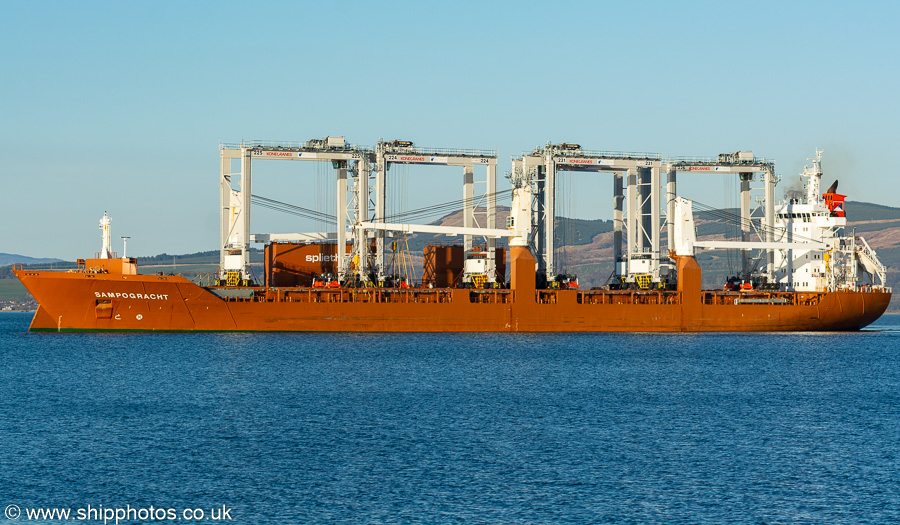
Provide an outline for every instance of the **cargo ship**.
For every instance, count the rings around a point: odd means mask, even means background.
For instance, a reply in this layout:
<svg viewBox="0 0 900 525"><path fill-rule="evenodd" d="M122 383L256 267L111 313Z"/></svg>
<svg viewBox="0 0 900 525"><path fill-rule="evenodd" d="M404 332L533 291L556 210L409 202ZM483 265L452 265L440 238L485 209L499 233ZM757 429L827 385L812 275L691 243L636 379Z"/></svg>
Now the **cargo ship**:
<svg viewBox="0 0 900 525"><path fill-rule="evenodd" d="M535 192L541 189L534 175L513 169L511 206L505 229L455 228L463 234L483 234L486 239L508 238L508 249L479 247L425 246L426 273L420 284L407 279L378 279L377 253L385 231L443 231L434 226L389 225L381 215L357 214L353 231L336 233L337 244L322 244L265 237L265 278L258 282L244 273L248 261L243 224L249 229L248 213L249 177L239 192L222 184L223 224L222 264L215 281L205 286L179 275L139 274L135 258L113 256L107 215L101 221L101 250L94 258L79 260L75 271L44 271L17 267L13 271L40 304L29 327L35 331L263 331L386 332L668 332L831 331L859 330L877 320L887 309L892 293L884 281L884 267L862 237L842 235L846 222L844 199L834 188L820 193L821 152L817 152L811 169L805 167L806 192L772 208L770 230L759 242L743 241L725 247L760 251L769 263L764 271L744 274L715 290L702 289L702 271L694 255L697 250L724 247L696 238L691 200L672 196L668 203L669 250L661 256L672 268L648 273L620 271L614 281L595 289L580 289L576 277L548 273L546 258L536 252ZM327 142L284 149L299 158L310 149L344 156L344 144ZM719 159L741 175L760 163L751 158ZM572 157L573 144L548 149L558 167ZM267 155L258 144L240 148L245 157ZM367 151L351 150L350 155L360 155L364 165ZM348 167L332 160L339 176ZM428 156L408 156L414 162L428 162ZM392 147L411 148L411 144L394 142ZM592 165L607 168L615 163L596 162ZM627 261L632 251L615 262ZM584 153L584 159L603 158Z"/></svg>

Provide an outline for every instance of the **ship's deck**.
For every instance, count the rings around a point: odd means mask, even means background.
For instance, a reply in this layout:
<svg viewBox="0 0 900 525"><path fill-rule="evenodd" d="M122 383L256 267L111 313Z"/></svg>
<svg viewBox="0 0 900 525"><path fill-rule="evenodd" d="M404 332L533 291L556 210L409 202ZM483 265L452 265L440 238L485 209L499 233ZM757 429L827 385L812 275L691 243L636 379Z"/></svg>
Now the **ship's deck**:
<svg viewBox="0 0 900 525"><path fill-rule="evenodd" d="M517 291L506 289L447 289L417 288L403 289L381 288L336 288L332 289L312 288L249 288L239 289L246 293L229 295L224 292L237 289L225 287L210 287L206 288L228 302L302 303L418 303L423 304L465 302L477 304L504 304L514 302ZM682 303L682 293L677 291L626 290L535 290L536 304L555 304L563 302L590 305L630 304L635 305L677 305ZM701 301L703 305L759 305L814 306L820 303L826 292L707 291L701 291Z"/></svg>

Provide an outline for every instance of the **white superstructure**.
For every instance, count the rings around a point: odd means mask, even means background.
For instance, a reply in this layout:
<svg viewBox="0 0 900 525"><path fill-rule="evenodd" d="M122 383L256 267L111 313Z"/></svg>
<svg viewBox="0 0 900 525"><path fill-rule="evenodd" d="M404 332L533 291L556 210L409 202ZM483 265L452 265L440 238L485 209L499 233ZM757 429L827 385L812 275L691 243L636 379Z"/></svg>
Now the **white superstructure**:
<svg viewBox="0 0 900 525"><path fill-rule="evenodd" d="M835 194L836 184L825 193L821 193L821 151L817 151L812 168L805 167L803 173L805 192L801 195L788 195L786 200L774 213L773 227L763 233L773 241L700 241L696 239L691 201L680 197L673 198L673 251L679 256L693 256L696 249L761 249L773 254L775 280L763 279L752 282L751 289L757 284L771 290L773 285L782 291L817 292L845 290L857 291L871 289L889 290L885 285L885 268L864 238L853 235L845 236L844 231L847 221L844 212L844 195Z"/></svg>
<svg viewBox="0 0 900 525"><path fill-rule="evenodd" d="M775 242L791 243L791 248L775 250L775 279L782 289L790 291L820 291L855 290L862 286L885 287L885 268L862 237L845 236L843 231L847 223L843 210L843 196L832 193L833 201L830 207L821 193L822 168L821 163L822 151L817 150L812 168L804 167L803 175L805 191L802 196L789 196L775 214Z"/></svg>

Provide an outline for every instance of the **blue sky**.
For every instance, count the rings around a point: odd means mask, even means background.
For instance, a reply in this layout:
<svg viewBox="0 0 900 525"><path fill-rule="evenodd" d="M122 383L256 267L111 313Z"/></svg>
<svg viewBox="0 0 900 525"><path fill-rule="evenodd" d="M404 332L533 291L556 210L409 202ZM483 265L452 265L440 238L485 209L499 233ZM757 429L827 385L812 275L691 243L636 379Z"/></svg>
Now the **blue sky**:
<svg viewBox="0 0 900 525"><path fill-rule="evenodd" d="M0 27L0 123L0 178L0 252L72 259L91 255L100 248L97 222L105 209L113 219L114 246L121 250L119 236L130 235L129 254L184 253L218 248L218 143L254 139L297 141L339 134L358 144L373 145L378 139L408 138L423 146L500 149L500 174L509 170L509 157L547 142L577 142L590 149L658 152L664 155L709 155L746 148L775 161L785 189L818 147L825 149L826 180L837 178L850 198L898 207L900 184L893 168L900 118L899 4L891 2L617 2L454 2L450 3L262 2L5 2ZM313 167L279 166L253 167L266 196L314 208L316 171ZM422 169L409 171L409 208L462 198L459 173ZM577 196L569 208L583 218L609 217L612 179L600 177L570 182ZM733 184L717 179L681 177L681 194L714 205L729 205ZM253 231L295 231L305 225L275 223L280 218L254 214Z"/></svg>

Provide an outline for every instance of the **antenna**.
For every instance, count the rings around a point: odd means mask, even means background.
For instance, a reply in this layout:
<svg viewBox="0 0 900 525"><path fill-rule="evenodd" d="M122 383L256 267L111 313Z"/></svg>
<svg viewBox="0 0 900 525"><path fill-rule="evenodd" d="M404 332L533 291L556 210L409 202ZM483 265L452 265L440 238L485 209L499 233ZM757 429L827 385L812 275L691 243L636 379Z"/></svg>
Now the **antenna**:
<svg viewBox="0 0 900 525"><path fill-rule="evenodd" d="M131 238L129 236L122 236L123 242L123 259L127 259L127 239Z"/></svg>

